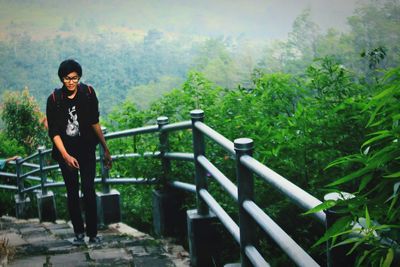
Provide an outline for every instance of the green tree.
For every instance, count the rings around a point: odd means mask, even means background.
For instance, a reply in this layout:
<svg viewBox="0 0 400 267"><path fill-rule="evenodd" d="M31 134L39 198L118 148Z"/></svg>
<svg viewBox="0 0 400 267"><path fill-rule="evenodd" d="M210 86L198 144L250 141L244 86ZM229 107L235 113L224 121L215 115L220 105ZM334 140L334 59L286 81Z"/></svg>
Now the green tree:
<svg viewBox="0 0 400 267"><path fill-rule="evenodd" d="M375 66L382 69L396 67L400 63L399 52L399 47L400 37L398 33L400 30L400 18L397 11L400 9L400 3L397 1L389 0L382 3L377 1L371 1L367 4L361 6L355 11L355 15L349 18L349 24L351 28L351 42L354 52L353 58L355 61L357 68L367 74L367 76L375 76L381 74L374 72L375 67L371 69L370 62L371 64L370 58L366 57L360 58L358 55L363 53L368 54L378 48L385 48L386 52L385 59L381 61Z"/></svg>
<svg viewBox="0 0 400 267"><path fill-rule="evenodd" d="M11 156L18 155L23 155L25 154L24 147L18 144L17 140L8 136L2 131L0 133L0 158L7 158Z"/></svg>
<svg viewBox="0 0 400 267"><path fill-rule="evenodd" d="M27 155L35 151L39 145L45 144L48 138L46 138L46 132L43 124L41 120L44 116L40 111L38 105L27 89L26 89L21 92L9 92L4 95L4 103L1 112L1 117L5 125L5 129L4 130L7 137L12 140L16 140L17 144L23 147Z"/></svg>
<svg viewBox="0 0 400 267"><path fill-rule="evenodd" d="M151 103L156 101L162 97L166 93L179 86L182 81L180 78L167 76L163 76L159 77L159 81L155 82L151 82L145 85L139 85L134 87L127 91L126 99L136 104L138 108L142 110L150 108Z"/></svg>
<svg viewBox="0 0 400 267"><path fill-rule="evenodd" d="M194 69L199 72L202 72L207 79L215 83L220 86L228 88L234 88L238 83L239 79L238 67L231 54L228 50L224 38L213 38L208 40L201 44L197 51L198 55L194 58L195 65Z"/></svg>

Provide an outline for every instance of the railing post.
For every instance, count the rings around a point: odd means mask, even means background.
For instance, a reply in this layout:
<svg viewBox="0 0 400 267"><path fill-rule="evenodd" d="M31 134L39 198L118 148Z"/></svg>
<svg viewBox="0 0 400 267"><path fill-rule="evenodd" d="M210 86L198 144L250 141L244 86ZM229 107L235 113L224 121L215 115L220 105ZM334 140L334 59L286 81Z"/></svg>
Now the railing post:
<svg viewBox="0 0 400 267"><path fill-rule="evenodd" d="M163 172L160 183L161 187L152 191L152 197L153 226L155 234L159 236L173 236L179 233L180 229L179 225L181 225L179 220L182 219L179 213L181 206L181 198L168 184L171 167L171 163L169 159L165 158L165 154L169 149L168 132L163 132L161 128L169 123L168 117L162 116L157 118L159 134L159 143L160 158Z"/></svg>
<svg viewBox="0 0 400 267"><path fill-rule="evenodd" d="M16 173L18 192L18 196L21 201L24 197L24 195L22 191L24 190L24 186L23 179L21 179L21 162L22 158L20 157L19 157L15 160L16 162Z"/></svg>
<svg viewBox="0 0 400 267"><path fill-rule="evenodd" d="M43 169L44 167L44 156L43 152L44 152L45 148L44 146L40 146L39 148L38 146L39 163L41 182L41 191L43 196L46 195L47 195L47 187L45 187L46 181L47 183L47 178L46 174Z"/></svg>
<svg viewBox="0 0 400 267"><path fill-rule="evenodd" d="M252 155L253 149L253 140L248 138L241 138L234 140L234 147L236 154L236 171L238 187L239 216L240 234L241 265L243 267L248 267L252 266L251 262L250 262L245 253L245 247L249 245L255 245L256 237L255 239L255 234L256 225L254 221L251 217L245 210L243 206L244 201L249 200L253 200L254 190L254 184L252 172L245 167L240 161L241 156L246 155Z"/></svg>
<svg viewBox="0 0 400 267"><path fill-rule="evenodd" d="M48 191L46 186L47 180L47 176L44 170L45 163L44 158L44 153L45 147L41 145L38 149L39 162L39 166L41 181L41 192L37 192L36 195L38 211L38 216L40 221L56 221L57 216L56 215L56 205L54 195L52 191Z"/></svg>
<svg viewBox="0 0 400 267"><path fill-rule="evenodd" d="M332 248L331 247L332 243L329 239L326 243L327 249L327 267L354 266L355 260L355 254L347 255L347 252L351 249L352 245L344 245ZM334 206L332 208L325 210L326 216L326 230L328 230L337 220L341 218L344 214L338 213ZM334 201L350 199L355 197L354 195L346 192L340 192L342 193L335 192L325 194L324 199L325 201L330 200L334 200Z"/></svg>
<svg viewBox="0 0 400 267"><path fill-rule="evenodd" d="M195 164L195 181L196 185L197 213L200 215L209 215L209 209L206 203L201 198L199 193L201 189L207 189L207 183L206 172L199 163L197 158L201 155L205 155L205 146L204 137L203 133L196 128L195 125L197 121L204 122L204 110L194 110L190 112L191 116L192 123L193 145Z"/></svg>
<svg viewBox="0 0 400 267"><path fill-rule="evenodd" d="M99 144L99 154L100 160L101 174L102 192L96 192L97 202L97 206L98 226L101 228L108 224L112 223L121 222L120 193L114 189L110 190L110 185L106 182L109 177L109 170L104 164L104 151L103 147ZM101 129L104 135L107 133L107 129L103 126Z"/></svg>
<svg viewBox="0 0 400 267"><path fill-rule="evenodd" d="M163 126L168 125L169 121L168 117L162 116L161 116L157 118L158 127L159 131L159 137L160 147L159 147L162 166L163 174L161 178L161 181L162 189L165 189L168 181L171 166L170 161L170 160L164 157L164 155L169 149L168 133L166 132L162 132L161 130Z"/></svg>
<svg viewBox="0 0 400 267"><path fill-rule="evenodd" d="M25 197L25 193L23 193L24 187L24 183L22 178L21 177L22 159L23 158L19 157L16 160L16 174L18 191L16 195L14 196L15 200L15 204L16 216L18 218L27 218L28 214L28 206L30 201L29 197Z"/></svg>
<svg viewBox="0 0 400 267"><path fill-rule="evenodd" d="M191 266L197 267L210 266L215 266L215 252L213 248L215 244L217 235L216 230L217 218L214 213L209 211L209 207L201 197L199 192L203 189L207 190L207 180L206 173L198 161L199 156L205 155L205 147L204 136L202 132L195 127L196 123L204 121L204 112L201 110L194 110L190 112L192 121L193 148L195 163L195 174L197 209L187 210L187 229Z"/></svg>
<svg viewBox="0 0 400 267"><path fill-rule="evenodd" d="M100 160L101 174L102 192L102 193L106 194L110 192L110 187L107 183L107 179L109 178L109 172L108 168L105 167L104 162L104 150L102 146L100 144L99 147L99 152ZM101 129L104 135L105 134L107 133L107 129L104 127L101 128Z"/></svg>

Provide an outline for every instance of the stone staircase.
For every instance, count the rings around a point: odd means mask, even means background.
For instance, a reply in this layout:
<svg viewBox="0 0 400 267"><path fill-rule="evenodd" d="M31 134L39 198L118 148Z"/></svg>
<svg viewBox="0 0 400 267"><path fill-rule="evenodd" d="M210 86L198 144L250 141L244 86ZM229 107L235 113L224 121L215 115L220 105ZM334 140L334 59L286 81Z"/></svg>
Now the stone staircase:
<svg viewBox="0 0 400 267"><path fill-rule="evenodd" d="M81 246L74 246L72 242L74 235L71 225L62 220L52 223L44 222L40 223L38 219L19 220L12 217L2 216L0 220L0 242L2 242L0 267L5 266L47 267L54 266L70 267L87 266L110 266L117 267L121 266L148 267L168 266L175 267L183 267L190 266L188 253L180 246L174 245L170 239L155 239L122 223L112 224L105 229L99 230L99 234L102 238L102 244L89 245L86 238L86 244Z"/></svg>

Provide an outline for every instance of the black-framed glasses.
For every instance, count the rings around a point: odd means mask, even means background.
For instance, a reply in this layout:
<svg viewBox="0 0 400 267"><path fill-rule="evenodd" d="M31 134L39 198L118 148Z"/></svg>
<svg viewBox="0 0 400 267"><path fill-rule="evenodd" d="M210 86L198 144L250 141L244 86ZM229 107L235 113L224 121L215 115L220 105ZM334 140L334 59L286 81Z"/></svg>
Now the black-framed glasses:
<svg viewBox="0 0 400 267"><path fill-rule="evenodd" d="M64 82L68 82L73 81L71 82L77 83L79 81L80 77L79 76L69 77L67 76L63 78Z"/></svg>

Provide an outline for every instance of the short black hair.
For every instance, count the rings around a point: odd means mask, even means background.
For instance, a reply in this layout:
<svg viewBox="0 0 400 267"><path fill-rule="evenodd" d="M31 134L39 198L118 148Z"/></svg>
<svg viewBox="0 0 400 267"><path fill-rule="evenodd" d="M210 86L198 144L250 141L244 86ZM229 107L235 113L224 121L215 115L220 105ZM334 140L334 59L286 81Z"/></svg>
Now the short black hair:
<svg viewBox="0 0 400 267"><path fill-rule="evenodd" d="M60 65L58 71L58 75L60 79L61 82L63 82L63 78L67 76L69 73L76 72L80 78L81 76L82 78L82 68L81 66L76 60L72 59L66 59L68 60L64 60Z"/></svg>

